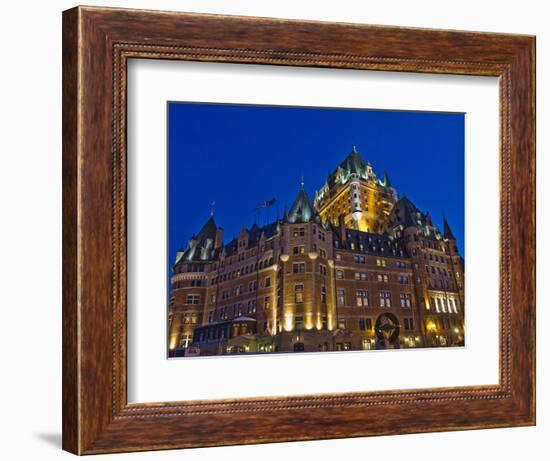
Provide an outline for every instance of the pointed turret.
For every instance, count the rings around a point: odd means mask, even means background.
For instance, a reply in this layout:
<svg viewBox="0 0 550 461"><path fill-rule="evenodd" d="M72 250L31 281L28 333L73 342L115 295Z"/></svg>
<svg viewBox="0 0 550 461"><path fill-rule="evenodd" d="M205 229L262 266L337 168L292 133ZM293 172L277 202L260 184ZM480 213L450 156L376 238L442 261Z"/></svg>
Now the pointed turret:
<svg viewBox="0 0 550 461"><path fill-rule="evenodd" d="M384 186L390 188L392 187L389 177L389 176L386 171L384 174Z"/></svg>
<svg viewBox="0 0 550 461"><path fill-rule="evenodd" d="M350 174L356 174L360 175L364 172L365 168L365 163L359 154L355 146L353 146L351 152L346 158L340 165L341 168L346 171Z"/></svg>
<svg viewBox="0 0 550 461"><path fill-rule="evenodd" d="M451 229L445 216L444 217L444 237L447 239L452 240L456 240L456 239Z"/></svg>
<svg viewBox="0 0 550 461"><path fill-rule="evenodd" d="M312 220L317 214L310 199L307 193L303 187L303 181L300 191L289 212L285 214L285 220L290 223L306 223Z"/></svg>
<svg viewBox="0 0 550 461"><path fill-rule="evenodd" d="M391 215L393 219L396 223L402 224L405 228L409 226L417 226L418 224L419 217L421 214L415 204L405 194L396 202L392 210Z"/></svg>
<svg viewBox="0 0 550 461"><path fill-rule="evenodd" d="M433 226L433 222L430 214L429 212L424 215L424 217L425 221L428 226Z"/></svg>
<svg viewBox="0 0 550 461"><path fill-rule="evenodd" d="M181 259L188 261L204 261L212 259L216 246L221 244L221 237L222 229L218 228L214 220L213 216L210 216L197 235L190 239L187 247L183 253L178 259L178 263Z"/></svg>

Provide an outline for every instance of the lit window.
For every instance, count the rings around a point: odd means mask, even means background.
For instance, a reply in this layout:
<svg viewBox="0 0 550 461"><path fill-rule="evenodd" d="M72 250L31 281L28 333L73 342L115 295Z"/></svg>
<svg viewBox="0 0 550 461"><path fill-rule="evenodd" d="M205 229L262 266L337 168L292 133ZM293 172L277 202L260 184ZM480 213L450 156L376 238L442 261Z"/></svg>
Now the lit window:
<svg viewBox="0 0 550 461"><path fill-rule="evenodd" d="M297 238L298 237L304 237L305 235L305 230L302 226L301 228L295 228L293 231L293 237Z"/></svg>
<svg viewBox="0 0 550 461"><path fill-rule="evenodd" d="M302 284L296 284L294 288L295 294L295 302L298 303L302 303L303 301L304 289L304 285Z"/></svg>
<svg viewBox="0 0 550 461"><path fill-rule="evenodd" d="M325 285L321 285L321 303L326 304L326 287Z"/></svg>
<svg viewBox="0 0 550 461"><path fill-rule="evenodd" d="M408 293L400 293L400 301L401 307L405 308L407 307L411 307L411 295Z"/></svg>
<svg viewBox="0 0 550 461"><path fill-rule="evenodd" d="M337 305L340 307L345 305L345 290L343 289L337 289Z"/></svg>
<svg viewBox="0 0 550 461"><path fill-rule="evenodd" d="M339 279L343 279L344 277L344 271L342 270L336 270L336 278Z"/></svg>
<svg viewBox="0 0 550 461"><path fill-rule="evenodd" d="M192 334L182 334L180 338L180 342L179 346L182 348L185 348L189 346L192 342Z"/></svg>
<svg viewBox="0 0 550 461"><path fill-rule="evenodd" d="M365 350L370 350L374 349L374 339L370 338L366 338L362 339L362 349Z"/></svg>
<svg viewBox="0 0 550 461"><path fill-rule="evenodd" d="M452 309L454 313L458 313L457 304L455 300L456 299L451 298L450 301L452 308Z"/></svg>
<svg viewBox="0 0 550 461"><path fill-rule="evenodd" d="M379 294L380 307L391 307L391 292L387 291L380 291Z"/></svg>
<svg viewBox="0 0 550 461"><path fill-rule="evenodd" d="M295 246L293 249L293 253L294 255L303 254L305 253L305 246L301 245L299 246Z"/></svg>
<svg viewBox="0 0 550 461"><path fill-rule="evenodd" d="M356 303L358 307L368 307L369 305L369 300L368 291L364 290L356 290Z"/></svg>

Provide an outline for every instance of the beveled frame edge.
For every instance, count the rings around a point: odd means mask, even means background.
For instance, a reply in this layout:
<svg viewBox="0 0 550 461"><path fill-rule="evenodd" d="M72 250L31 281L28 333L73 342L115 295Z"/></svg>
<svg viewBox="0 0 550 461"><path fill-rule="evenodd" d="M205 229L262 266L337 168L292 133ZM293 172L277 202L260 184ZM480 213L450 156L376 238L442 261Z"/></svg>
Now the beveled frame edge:
<svg viewBox="0 0 550 461"><path fill-rule="evenodd" d="M534 37L510 35L278 20L272 19L81 7L63 13L63 449L80 454L311 439L527 425L535 423L535 241L535 226ZM125 222L126 62L133 58L192 60L499 76L501 99L501 277L500 384L493 386L227 400L128 404L126 398L126 273ZM521 220L524 226L511 226Z"/></svg>

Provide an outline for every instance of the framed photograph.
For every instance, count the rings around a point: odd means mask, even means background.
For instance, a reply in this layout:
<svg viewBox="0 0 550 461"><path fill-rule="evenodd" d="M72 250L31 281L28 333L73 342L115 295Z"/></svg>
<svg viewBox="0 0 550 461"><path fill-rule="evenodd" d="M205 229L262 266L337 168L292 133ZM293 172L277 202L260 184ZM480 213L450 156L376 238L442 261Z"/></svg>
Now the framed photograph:
<svg viewBox="0 0 550 461"><path fill-rule="evenodd" d="M63 448L69 452L86 454L533 425L535 420L535 38L528 36L87 7L77 7L63 13Z"/></svg>

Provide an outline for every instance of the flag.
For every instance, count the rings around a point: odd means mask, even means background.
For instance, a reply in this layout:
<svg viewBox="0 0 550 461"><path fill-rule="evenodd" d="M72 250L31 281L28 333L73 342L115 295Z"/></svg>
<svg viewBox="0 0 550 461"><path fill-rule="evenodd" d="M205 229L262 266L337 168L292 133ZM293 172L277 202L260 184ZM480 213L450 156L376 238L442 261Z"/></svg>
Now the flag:
<svg viewBox="0 0 550 461"><path fill-rule="evenodd" d="M255 209L256 210L269 207L275 204L276 200L274 197L273 199L267 200L262 201Z"/></svg>

